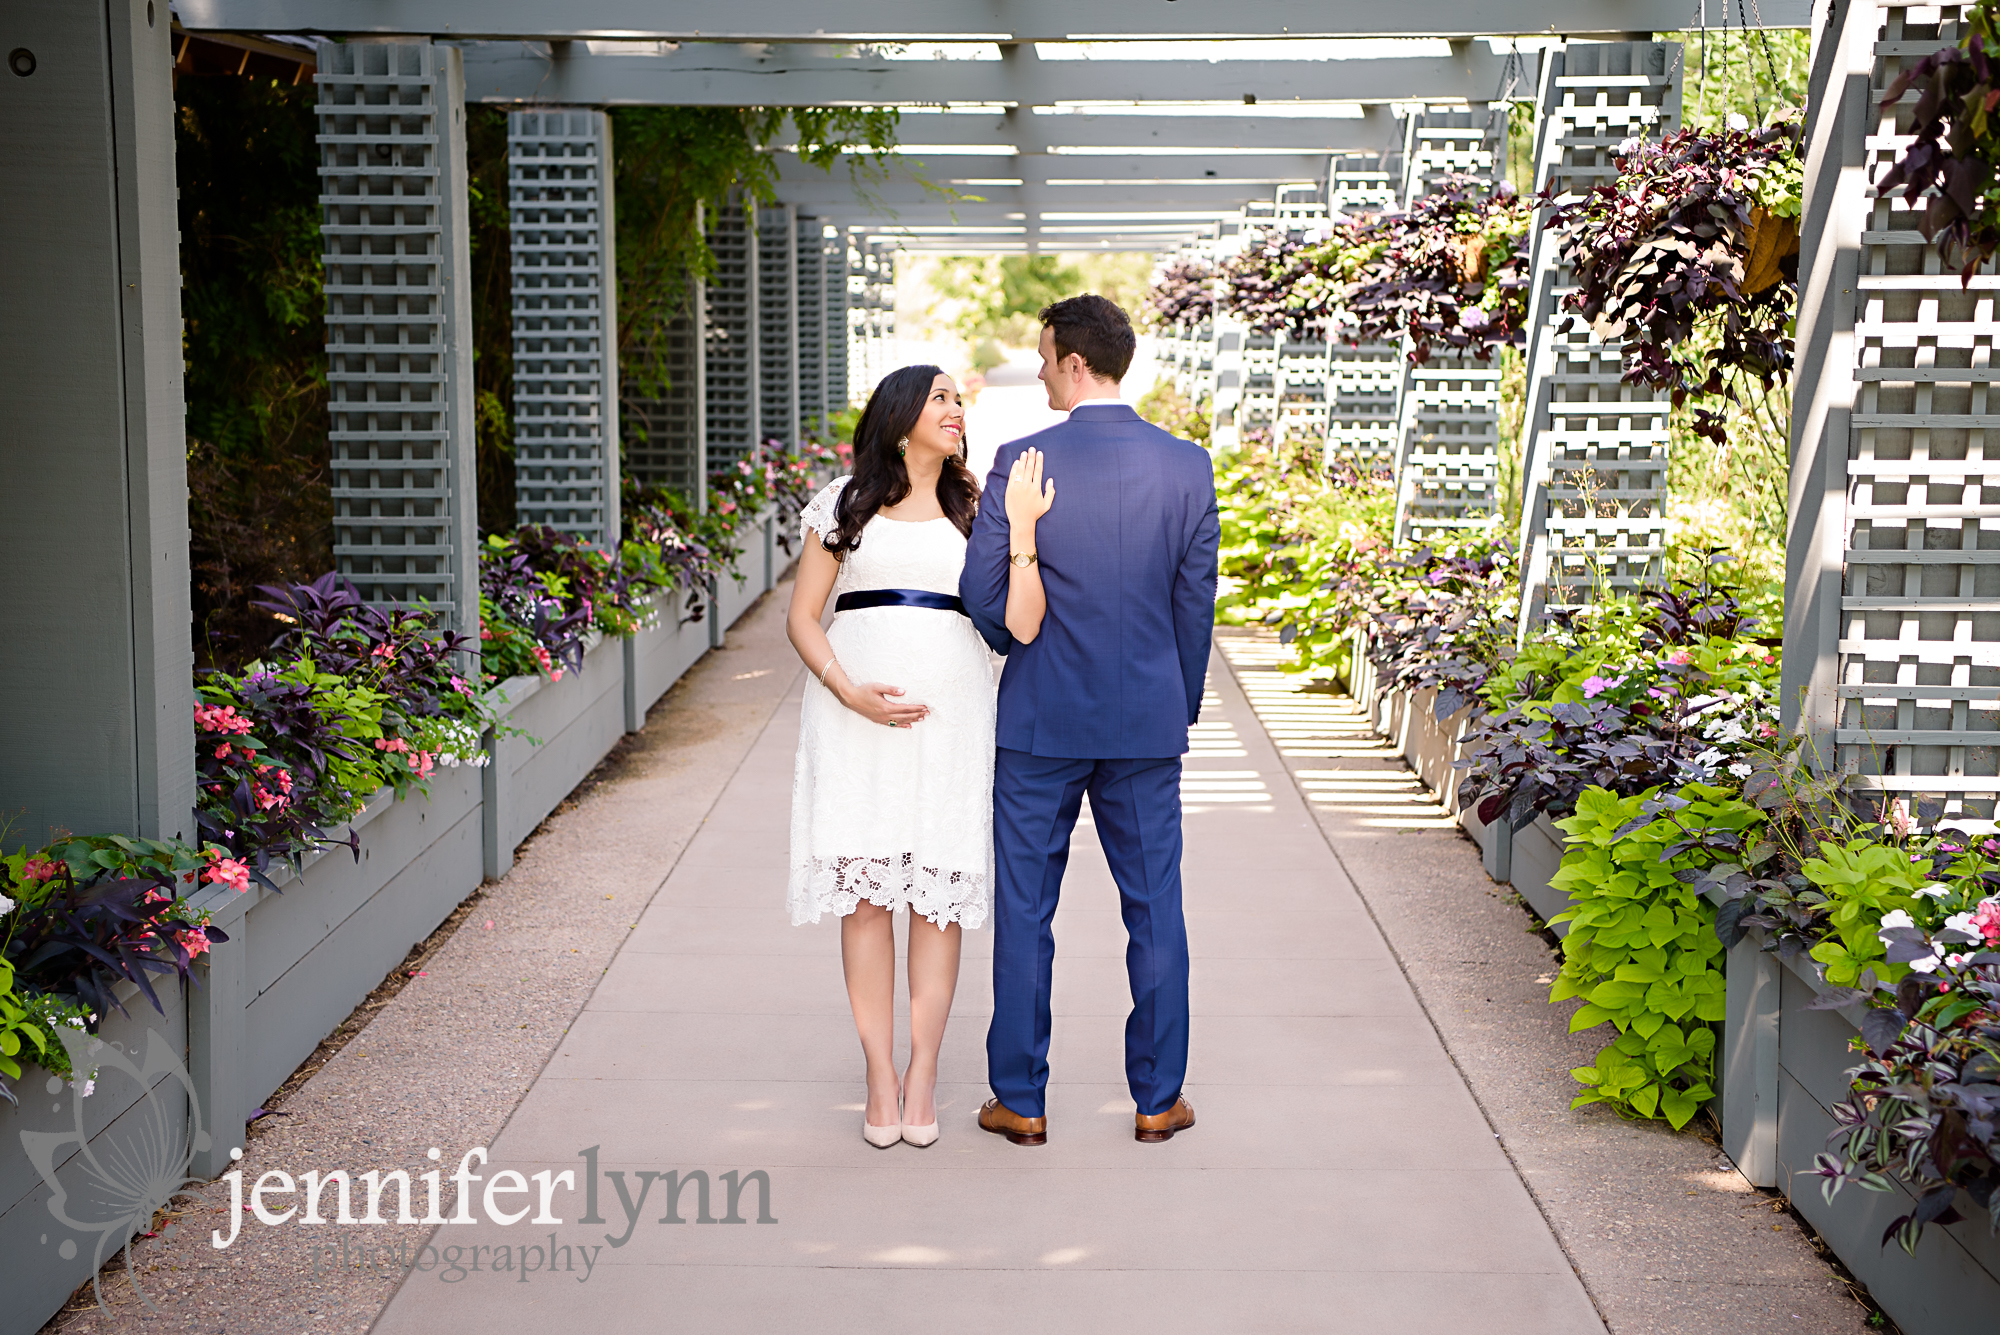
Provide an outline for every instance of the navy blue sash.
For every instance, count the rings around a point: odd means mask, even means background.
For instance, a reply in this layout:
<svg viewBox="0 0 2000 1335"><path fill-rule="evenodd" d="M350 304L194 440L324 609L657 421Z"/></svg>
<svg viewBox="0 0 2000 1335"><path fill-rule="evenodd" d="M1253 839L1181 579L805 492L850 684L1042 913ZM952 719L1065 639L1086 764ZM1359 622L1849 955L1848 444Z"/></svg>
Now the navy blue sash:
<svg viewBox="0 0 2000 1335"><path fill-rule="evenodd" d="M837 612L889 606L917 607L948 611L967 616L962 600L958 596L920 590L898 589L882 589L843 593L837 597L835 607Z"/></svg>

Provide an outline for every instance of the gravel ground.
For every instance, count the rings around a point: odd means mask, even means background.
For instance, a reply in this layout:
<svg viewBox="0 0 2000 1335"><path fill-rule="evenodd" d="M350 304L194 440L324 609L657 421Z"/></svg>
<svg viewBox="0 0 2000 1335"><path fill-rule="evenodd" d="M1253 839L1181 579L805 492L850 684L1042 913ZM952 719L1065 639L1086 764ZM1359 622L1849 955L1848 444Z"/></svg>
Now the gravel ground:
<svg viewBox="0 0 2000 1335"><path fill-rule="evenodd" d="M1705 1118L1676 1134L1663 1123L1624 1121L1603 1106L1568 1109L1579 1088L1567 1072L1593 1063L1609 1029L1569 1034L1567 1018L1579 1003L1547 1004L1549 984L1560 963L1550 936L1509 887L1484 875L1476 847L1423 793L1399 758L1367 734L1359 711L1345 698L1297 691L1300 681L1271 669L1279 654L1274 638L1224 632L1224 651L1334 848L1399 958L1428 1013L1614 1335L1764 1335L1775 1332L1851 1335L1882 1329L1780 1198L1756 1190L1734 1169Z"/></svg>
<svg viewBox="0 0 2000 1335"><path fill-rule="evenodd" d="M644 732L626 740L524 845L510 874L481 888L266 1104L273 1114L254 1121L242 1166L250 1183L265 1171L409 1169L413 1178L432 1167L426 1151L439 1146L447 1175L468 1147L490 1144L557 1046L616 952L801 669L782 635L786 582L737 623L724 650L708 654L652 711ZM117 1259L100 1276L108 1313L86 1286L43 1331L67 1335L139 1329L167 1332L364 1332L389 1298L397 1277L367 1268L358 1256L321 1255L298 1224L269 1229L247 1219L238 1240L224 1252L208 1245L210 1230L228 1227L231 1188L221 1181L185 1194L132 1251L141 1286L157 1310L145 1309ZM414 1248L431 1230L392 1226L372 1231Z"/></svg>

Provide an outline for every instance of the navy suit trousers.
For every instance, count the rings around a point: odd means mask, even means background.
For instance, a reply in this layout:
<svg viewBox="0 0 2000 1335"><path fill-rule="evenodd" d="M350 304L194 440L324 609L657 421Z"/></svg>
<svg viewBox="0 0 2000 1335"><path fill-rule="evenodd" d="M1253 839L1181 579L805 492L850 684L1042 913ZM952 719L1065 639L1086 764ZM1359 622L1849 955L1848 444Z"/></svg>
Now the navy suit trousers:
<svg viewBox="0 0 2000 1335"><path fill-rule="evenodd" d="M1001 747L997 752L994 794L996 865L993 910L994 1012L987 1040L991 1088L1003 1105L1023 1117L1044 1116L1051 1026L1050 995L1055 945L1053 927L1073 829L1087 791L1095 825L1120 895L1122 917L1130 937L1126 958L1133 1008L1126 1026L1126 1073L1138 1113L1155 1114L1171 1109L1182 1090L1189 1044L1189 959L1182 903L1181 758L1099 760L1046 757Z"/></svg>

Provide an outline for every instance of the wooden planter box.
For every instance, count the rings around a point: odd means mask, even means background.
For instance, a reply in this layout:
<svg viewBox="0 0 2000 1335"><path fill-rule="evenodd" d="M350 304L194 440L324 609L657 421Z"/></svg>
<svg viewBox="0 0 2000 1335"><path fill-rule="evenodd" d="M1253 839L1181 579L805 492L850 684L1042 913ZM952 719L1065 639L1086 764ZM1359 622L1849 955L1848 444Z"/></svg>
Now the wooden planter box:
<svg viewBox="0 0 2000 1335"><path fill-rule="evenodd" d="M1728 993L1717 1079L1726 1150L1754 1185L1780 1188L1908 1335L1936 1335L1989 1328L2000 1309L2000 1240L1989 1234L1983 1211L1961 1196L1962 1223L1928 1228L1914 1258L1880 1241L1891 1220L1906 1212L1915 1200L1900 1184L1892 1193L1871 1193L1851 1186L1828 1204L1811 1169L1835 1124L1829 1109L1849 1092L1846 1071L1858 1062L1848 1043L1858 1034L1859 1010L1817 1011L1806 1009L1823 989L1818 965L1809 959L1782 963L1753 937L1734 948L1725 961ZM1565 837L1545 816L1517 832L1483 826L1470 811L1460 811L1459 821L1481 845L1489 872L1511 884L1544 920L1568 909L1568 898L1549 884L1560 863ZM1436 721L1429 693L1387 691L1374 702L1377 726L1451 811L1463 716Z"/></svg>
<svg viewBox="0 0 2000 1335"><path fill-rule="evenodd" d="M282 894L256 886L244 894L210 886L201 902L232 939L205 955L204 986L188 995L189 1069L216 1142L196 1168L220 1174L248 1116L420 941L480 884L481 769L461 767L439 771L430 782L430 795L397 802L391 789L381 790L352 824L362 843L359 861L346 849L323 850L308 862L301 877L284 871L274 876Z"/></svg>
<svg viewBox="0 0 2000 1335"><path fill-rule="evenodd" d="M352 821L362 847L358 862L345 848L319 852L296 875L284 869L273 876L282 894L257 886L243 894L211 885L195 900L231 938L211 951L184 999L174 984L165 984L163 1017L129 987L129 1016L108 1016L100 1036L142 1055L149 1029L185 1058L212 1147L197 1154L190 1172L212 1177L226 1171L250 1114L467 895L511 866L513 850L583 779L626 732L642 728L647 711L774 582L782 569L774 512L766 515L731 571L718 581L701 622L681 623L684 593L659 599L654 623L629 639L591 644L581 672L567 672L559 683L520 677L505 684L507 719L536 739L510 736L490 746L490 765L440 770L427 796L398 802L386 788ZM65 1131L73 1127L73 1091L47 1091L47 1073L29 1065L15 1087L23 1105L0 1107L0 1254L9 1255L0 1335L32 1335L94 1271L94 1238L79 1236L74 1257L59 1255L69 1233L47 1211L51 1194L20 1146L19 1131ZM160 1131L155 1113L121 1077L110 1077L81 1105L91 1149L102 1160L115 1161ZM58 1158L58 1176L71 1191L83 1190L85 1161L78 1146ZM168 1136L185 1134L186 1100L174 1095L180 1124Z"/></svg>
<svg viewBox="0 0 2000 1335"><path fill-rule="evenodd" d="M503 683L505 721L527 735L496 738L488 747L493 760L481 773L483 792L483 871L488 878L503 876L512 865L514 850L605 756L627 730L624 642L599 638L585 653L582 671L566 671L560 681L520 676Z"/></svg>
<svg viewBox="0 0 2000 1335"><path fill-rule="evenodd" d="M1984 1212L1961 1193L1957 1206L1967 1219L1947 1227L1928 1226L1914 1256L1880 1241L1891 1220L1907 1212L1915 1199L1899 1182L1891 1193L1875 1193L1849 1185L1830 1203L1823 1198L1813 1164L1835 1124L1829 1109L1849 1093L1846 1072L1860 1060L1848 1047L1858 1033L1860 1007L1823 1012L1806 1009L1824 989L1819 965L1807 957L1785 962L1762 950L1758 932L1731 950L1727 961L1728 1009L1719 1064L1725 1149L1754 1185L1779 1188L1907 1335L1933 1335L1991 1329L2000 1305L2000 1242L1988 1230Z"/></svg>
<svg viewBox="0 0 2000 1335"><path fill-rule="evenodd" d="M1440 722L1434 712L1435 691L1382 691L1373 706L1377 730L1389 740L1481 849L1482 865L1494 880L1510 884L1544 921L1568 910L1569 898L1550 884L1561 860L1565 837L1545 815L1517 833L1502 822L1482 823L1473 810L1458 808L1457 787L1463 772L1453 766L1465 754L1462 741L1470 711L1463 710ZM1553 927L1559 935L1567 933L1566 922Z"/></svg>
<svg viewBox="0 0 2000 1335"><path fill-rule="evenodd" d="M713 614L709 620L712 647L721 648L727 631L765 592L773 588L786 560L776 545L777 512L768 510L745 534L745 545L729 570L715 580L711 591Z"/></svg>
<svg viewBox="0 0 2000 1335"><path fill-rule="evenodd" d="M64 1085L52 1092L46 1086L52 1076L24 1061L22 1078L11 1083L21 1106L0 1103L0 1245L5 1271L4 1303L0 1303L0 1335L33 1335L95 1271L94 1237L73 1234L49 1214L52 1193L29 1160L19 1137L22 1132L59 1133L74 1132L79 1109L94 1154L108 1164L151 1162L145 1150L161 1128L155 1108L166 1110L165 1131L178 1144L186 1132L186 1101L177 1088L166 1089L155 1107L140 1107L142 1092L117 1075L100 1079L95 1094L77 1104L75 1092ZM178 1054L187 1040L187 1017L175 982L155 983L166 1014L157 1013L134 986L119 989L130 1015L111 1014L101 1024L99 1037L138 1055L137 1065L143 1065L148 1030L155 1031ZM89 1220L92 1191L80 1147L70 1142L55 1157L56 1172L77 1217ZM61 1250L65 1241L75 1241L74 1256L64 1257Z"/></svg>
<svg viewBox="0 0 2000 1335"><path fill-rule="evenodd" d="M648 711L711 646L706 594L701 594L701 620L682 620L688 614L686 590L677 590L654 599L648 611L650 623L622 642L626 732L641 731Z"/></svg>

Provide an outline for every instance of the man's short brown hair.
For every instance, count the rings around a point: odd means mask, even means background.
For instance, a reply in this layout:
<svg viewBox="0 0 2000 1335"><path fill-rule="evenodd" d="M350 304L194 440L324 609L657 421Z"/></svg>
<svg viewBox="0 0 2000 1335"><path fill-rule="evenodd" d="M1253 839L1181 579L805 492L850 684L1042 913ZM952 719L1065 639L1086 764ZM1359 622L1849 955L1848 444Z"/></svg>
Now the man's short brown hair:
<svg viewBox="0 0 2000 1335"><path fill-rule="evenodd" d="M1097 294L1086 294L1053 303L1038 314L1042 326L1052 331L1058 362L1073 353L1081 355L1088 370L1099 378L1120 383L1136 352L1136 337L1128 316L1118 305Z"/></svg>

